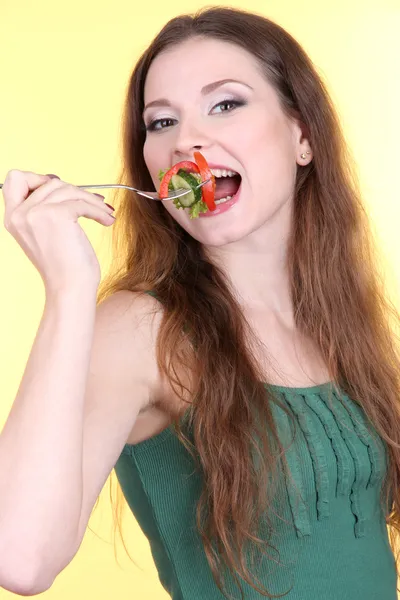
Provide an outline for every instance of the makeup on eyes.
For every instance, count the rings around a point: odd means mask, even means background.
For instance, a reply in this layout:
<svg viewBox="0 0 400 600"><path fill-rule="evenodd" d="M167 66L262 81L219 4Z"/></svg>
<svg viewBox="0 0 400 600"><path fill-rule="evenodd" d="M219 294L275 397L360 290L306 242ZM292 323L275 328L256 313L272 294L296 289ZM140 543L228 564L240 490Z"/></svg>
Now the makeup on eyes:
<svg viewBox="0 0 400 600"><path fill-rule="evenodd" d="M209 113L222 115L224 113L230 113L239 108L246 105L248 102L244 98L234 95L230 94L223 97L223 99L217 102L212 102L210 110L209 108ZM163 127L157 127L164 122L169 122L178 121L174 117L164 116L163 117L153 118L145 127L147 132L153 132L162 131L170 126L166 125ZM213 109L225 104L230 104L234 106L229 110L221 111L216 113L212 113Z"/></svg>

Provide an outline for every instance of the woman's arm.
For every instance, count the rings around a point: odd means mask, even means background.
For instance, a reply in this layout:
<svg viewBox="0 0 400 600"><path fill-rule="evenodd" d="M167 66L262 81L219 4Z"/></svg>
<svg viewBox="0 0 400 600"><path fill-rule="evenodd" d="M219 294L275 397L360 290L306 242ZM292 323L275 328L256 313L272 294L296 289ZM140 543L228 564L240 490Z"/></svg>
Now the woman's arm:
<svg viewBox="0 0 400 600"><path fill-rule="evenodd" d="M148 314L158 303L151 297L142 298L128 292L120 292L109 298L96 309L96 290L73 291L47 299L43 315L16 398L0 438L0 586L22 595L38 594L49 588L57 575L72 559L81 544L94 503L116 462L140 411L149 401L152 386L157 377L154 358L154 322Z"/></svg>

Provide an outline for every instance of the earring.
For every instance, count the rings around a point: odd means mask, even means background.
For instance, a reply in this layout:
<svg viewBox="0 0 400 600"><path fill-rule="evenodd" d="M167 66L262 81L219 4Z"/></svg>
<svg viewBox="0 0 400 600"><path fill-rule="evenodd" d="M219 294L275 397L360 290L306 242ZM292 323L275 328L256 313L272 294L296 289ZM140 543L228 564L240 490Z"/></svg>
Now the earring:
<svg viewBox="0 0 400 600"><path fill-rule="evenodd" d="M311 154L310 153L310 151L307 151L305 155L304 153L301 154L301 158L304 159L306 158L306 154Z"/></svg>

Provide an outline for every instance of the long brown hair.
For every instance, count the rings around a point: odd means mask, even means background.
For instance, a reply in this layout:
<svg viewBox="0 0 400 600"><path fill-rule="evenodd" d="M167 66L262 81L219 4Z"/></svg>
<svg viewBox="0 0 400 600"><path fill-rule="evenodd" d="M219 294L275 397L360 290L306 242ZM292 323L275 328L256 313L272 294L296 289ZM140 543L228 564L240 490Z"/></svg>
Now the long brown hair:
<svg viewBox="0 0 400 600"><path fill-rule="evenodd" d="M308 129L314 159L307 167L299 167L295 187L293 221L287 257L297 329L313 340L325 361L331 380L359 404L388 447L388 474L381 492L391 511L387 517L393 546L400 527L400 413L400 361L396 331L400 316L386 293L366 212L363 206L354 163L346 143L337 114L321 77L300 44L279 25L261 16L234 9L217 7L173 19L164 27L138 61L129 83L124 116L124 163L120 181L145 189L155 189L143 157L145 134L142 118L145 79L152 61L161 52L197 35L233 43L253 54L276 91L286 116L300 119ZM98 303L118 290L153 291L162 303L163 315L158 337L157 358L159 368L182 398L189 391L191 399L189 411L195 446L191 447L176 418L175 425L183 443L198 457L205 483L197 511L197 524L212 573L222 591L224 566L239 584L244 580L265 596L271 597L248 566L244 549L257 548L264 553L269 543L259 538L259 525L271 505L278 460L285 455L275 430L270 404L275 400L261 382L266 378L255 358L253 342L258 343L250 329L223 272L207 259L203 247L175 221L160 203L135 198L130 191L117 197L117 219L113 229L115 251L111 271L99 288ZM179 375L183 366L191 376L189 389ZM259 465L256 470L253 455L257 454Z"/></svg>

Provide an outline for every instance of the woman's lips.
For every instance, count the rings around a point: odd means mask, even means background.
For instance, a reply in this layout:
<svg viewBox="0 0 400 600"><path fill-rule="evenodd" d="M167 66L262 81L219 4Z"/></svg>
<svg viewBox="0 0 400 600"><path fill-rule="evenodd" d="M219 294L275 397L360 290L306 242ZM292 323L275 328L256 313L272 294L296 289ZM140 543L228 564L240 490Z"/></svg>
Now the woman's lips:
<svg viewBox="0 0 400 600"><path fill-rule="evenodd" d="M207 212L199 214L199 218L206 218L210 217L217 216L224 213L230 209L234 204L236 204L239 199L241 188L241 182L237 191L230 200L218 205L214 211L207 210Z"/></svg>

